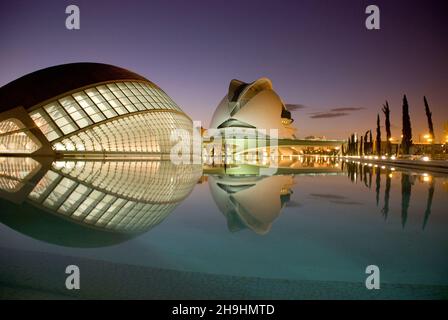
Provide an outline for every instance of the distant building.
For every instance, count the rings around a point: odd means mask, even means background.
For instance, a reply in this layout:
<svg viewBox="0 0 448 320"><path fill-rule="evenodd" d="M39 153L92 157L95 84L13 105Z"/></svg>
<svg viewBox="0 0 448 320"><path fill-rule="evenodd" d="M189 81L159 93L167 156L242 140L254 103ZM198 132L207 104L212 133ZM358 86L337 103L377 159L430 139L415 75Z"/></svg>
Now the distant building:
<svg viewBox="0 0 448 320"><path fill-rule="evenodd" d="M173 129L184 129L188 132L192 133L192 121L166 93L156 85L142 76L116 66L94 63L74 63L47 68L24 76L0 88L0 154L23 154L46 155L80 153L85 154L169 154L172 144L170 136Z"/></svg>
<svg viewBox="0 0 448 320"><path fill-rule="evenodd" d="M213 116L210 124L210 128L218 129L233 128L241 128L249 133L257 129L265 129L269 135L269 129L278 129L278 138L283 139L295 139L296 128L292 125L293 121L291 114L286 108L281 99L273 89L271 81L266 78L261 78L249 84L238 80L231 80L228 92L218 106Z"/></svg>
<svg viewBox="0 0 448 320"><path fill-rule="evenodd" d="M318 136L310 135L312 136L307 136L303 139L308 140L316 140L316 141L320 140L324 140L328 139L324 136Z"/></svg>

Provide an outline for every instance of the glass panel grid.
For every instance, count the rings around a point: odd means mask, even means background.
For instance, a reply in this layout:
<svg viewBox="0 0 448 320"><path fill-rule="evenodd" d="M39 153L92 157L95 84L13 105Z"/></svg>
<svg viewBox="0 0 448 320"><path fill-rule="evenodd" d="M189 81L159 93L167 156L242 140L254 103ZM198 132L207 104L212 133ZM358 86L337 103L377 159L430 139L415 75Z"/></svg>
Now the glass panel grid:
<svg viewBox="0 0 448 320"><path fill-rule="evenodd" d="M166 152L168 146L169 130L176 128L191 130L191 121L185 116L176 114L160 113L148 116L137 115L127 118L122 118L109 122L100 123L106 120L145 110L172 110L181 111L177 105L159 88L150 83L127 81L97 86L83 90L61 98L46 105L30 113L31 117L50 142L59 139L64 135L71 136L53 145L57 151L95 151L138 152ZM88 127L98 122L101 128ZM83 131L72 135L77 131L87 127L87 131Z"/></svg>

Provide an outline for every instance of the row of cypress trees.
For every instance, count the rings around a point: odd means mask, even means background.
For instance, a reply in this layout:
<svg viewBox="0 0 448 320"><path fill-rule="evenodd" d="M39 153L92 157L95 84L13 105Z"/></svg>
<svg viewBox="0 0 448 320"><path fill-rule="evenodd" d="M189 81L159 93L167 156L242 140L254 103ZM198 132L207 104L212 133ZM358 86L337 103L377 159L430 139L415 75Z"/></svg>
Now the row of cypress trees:
<svg viewBox="0 0 448 320"><path fill-rule="evenodd" d="M372 131L368 130L364 136L359 137L355 134L351 134L348 140L347 146L342 151L344 155L362 155L375 154L379 156L382 154L381 144L382 140L381 133L381 128L380 113L377 114L376 133L375 143L374 145L372 139ZM412 130L411 121L409 113L409 105L406 95L403 96L402 113L402 128L401 151L404 154L409 154L413 144L412 135ZM386 154L392 154L391 131L391 126L390 117L391 111L387 100L382 109L385 119L386 141ZM435 137L433 125L432 116L426 96L423 97L424 102L425 112L427 118L430 140L434 141ZM373 149L375 144L375 151Z"/></svg>

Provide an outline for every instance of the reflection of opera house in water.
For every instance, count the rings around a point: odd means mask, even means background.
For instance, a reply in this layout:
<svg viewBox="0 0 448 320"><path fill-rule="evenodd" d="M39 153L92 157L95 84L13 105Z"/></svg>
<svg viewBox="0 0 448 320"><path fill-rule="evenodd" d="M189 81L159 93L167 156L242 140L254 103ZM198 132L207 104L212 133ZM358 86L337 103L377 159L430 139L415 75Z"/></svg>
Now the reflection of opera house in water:
<svg viewBox="0 0 448 320"><path fill-rule="evenodd" d="M228 227L230 231L237 231L244 228L248 228L259 234L264 234L268 233L274 220L278 218L283 208L290 199L291 189L294 183L294 177L289 175L265 177L255 176L214 176L208 178L211 194L217 206L225 216L227 220Z"/></svg>

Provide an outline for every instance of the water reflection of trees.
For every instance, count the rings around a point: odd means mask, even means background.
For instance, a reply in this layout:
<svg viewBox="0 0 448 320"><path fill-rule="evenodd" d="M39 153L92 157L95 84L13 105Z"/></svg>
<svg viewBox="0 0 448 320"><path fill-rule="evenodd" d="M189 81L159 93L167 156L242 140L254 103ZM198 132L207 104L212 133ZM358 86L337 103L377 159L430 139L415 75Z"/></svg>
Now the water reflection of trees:
<svg viewBox="0 0 448 320"><path fill-rule="evenodd" d="M376 168L376 189L375 187L376 193L376 205L378 208L379 203L379 199L381 186L381 170L378 168Z"/></svg>
<svg viewBox="0 0 448 320"><path fill-rule="evenodd" d="M383 178L385 178L384 194L383 199L383 205L381 209L381 213L386 221L390 210L390 196L391 192L393 171L389 168L376 166L359 162L348 162L344 161L341 166L341 169L346 172L349 180L354 183L358 183L358 181L367 188L371 189L373 174L375 177L375 201L377 206L379 206L381 195L381 187ZM403 228L404 228L408 219L408 215L412 194L412 188L416 177L411 174L405 172L401 172L401 209L401 223ZM429 182L426 205L422 227L423 230L427 225L431 211L435 188L435 178L432 177L425 174L423 177L423 182Z"/></svg>
<svg viewBox="0 0 448 320"><path fill-rule="evenodd" d="M425 212L424 217L423 226L422 224L422 229L425 229L426 226L430 215L431 213L432 202L435 189L435 181L432 179L429 186L428 191L427 203Z"/></svg>
<svg viewBox="0 0 448 320"><path fill-rule="evenodd" d="M296 161L297 162L299 162L301 167L334 167L338 163L338 159L334 157L320 156L305 156L303 157L298 157ZM285 159L281 159L280 162L285 161Z"/></svg>
<svg viewBox="0 0 448 320"><path fill-rule="evenodd" d="M404 229L407 219L408 215L408 211L411 197L412 188L411 179L410 175L403 173L401 175L401 191L402 195L401 206L401 216L402 226Z"/></svg>
<svg viewBox="0 0 448 320"><path fill-rule="evenodd" d="M391 174L390 170L387 170L386 173L386 183L384 197L384 205L381 212L382 212L383 215L385 220L387 220L388 215L389 211L390 191L391 187Z"/></svg>
<svg viewBox="0 0 448 320"><path fill-rule="evenodd" d="M360 163L356 163L344 162L344 166L342 166L342 170L344 170L345 169L348 174L348 178L354 183L358 183L358 180L363 183L366 187L370 189L372 184L372 167L366 166Z"/></svg>

